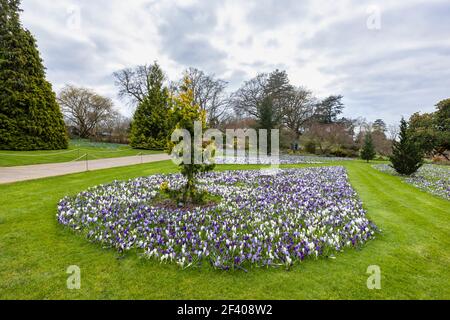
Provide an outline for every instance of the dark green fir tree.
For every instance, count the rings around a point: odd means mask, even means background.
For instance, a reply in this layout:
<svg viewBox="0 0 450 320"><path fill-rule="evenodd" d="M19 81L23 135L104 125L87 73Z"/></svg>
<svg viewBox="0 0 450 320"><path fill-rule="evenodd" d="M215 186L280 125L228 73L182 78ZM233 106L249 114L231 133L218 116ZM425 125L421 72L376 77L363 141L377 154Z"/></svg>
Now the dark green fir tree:
<svg viewBox="0 0 450 320"><path fill-rule="evenodd" d="M364 144L362 149L361 150L361 155L360 153L361 159L368 161L367 162L374 159L376 154L375 148L373 142L372 136L370 132L367 132L365 136Z"/></svg>
<svg viewBox="0 0 450 320"><path fill-rule="evenodd" d="M257 129L263 129L267 130L267 150L268 154L271 154L272 148L272 143L271 130L275 129L279 129L282 117L281 112L277 110L274 106L273 100L270 96L266 96L258 107L258 112L259 116L257 122Z"/></svg>
<svg viewBox="0 0 450 320"><path fill-rule="evenodd" d="M394 141L393 146L393 152L390 158L392 165L391 165L399 174L404 175L410 175L416 172L423 164L423 158L424 152L412 137L410 136L408 128L408 124L405 119L402 118L401 123L399 137L399 141Z"/></svg>
<svg viewBox="0 0 450 320"><path fill-rule="evenodd" d="M151 68L149 76L149 87L148 94L142 102L138 106L134 115L131 130L130 143L133 148L163 150L167 147L167 143L171 133L171 126L169 114L170 107L169 100L169 94L168 90L164 85L164 73L156 62Z"/></svg>
<svg viewBox="0 0 450 320"><path fill-rule="evenodd" d="M22 26L19 15L20 11L20 0L0 0L0 149L9 150L47 150L64 149L68 147L68 139L63 117L50 83L45 79L45 70L34 38L31 33Z"/></svg>

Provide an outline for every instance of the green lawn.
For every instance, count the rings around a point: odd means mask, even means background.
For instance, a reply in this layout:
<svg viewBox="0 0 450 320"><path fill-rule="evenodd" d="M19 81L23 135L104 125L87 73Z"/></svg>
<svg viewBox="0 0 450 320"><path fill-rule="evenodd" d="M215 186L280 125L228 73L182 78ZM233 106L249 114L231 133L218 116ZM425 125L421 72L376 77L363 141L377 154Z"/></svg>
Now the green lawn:
<svg viewBox="0 0 450 320"><path fill-rule="evenodd" d="M75 194L91 186L117 179L126 179L143 175L172 172L176 169L171 162L164 162L91 172L0 186L0 299L204 299L414 299L450 299L450 203L419 190L403 182L399 178L376 171L368 164L358 161L349 161L338 164L347 167L352 184L363 200L369 216L383 231L382 235L370 242L361 250L350 250L336 255L336 259L308 260L289 272L282 269L252 269L249 273L216 271L210 268L181 270L175 265L167 265L138 258L134 252L120 259L114 250L103 249L59 225L56 220L56 206L59 199L68 194ZM369 265L379 265L382 273L382 290L368 290L366 286L367 275L366 270ZM66 287L66 267L77 264L81 269L81 290L70 291ZM222 165L219 169L230 169Z"/></svg>
<svg viewBox="0 0 450 320"><path fill-rule="evenodd" d="M126 145L107 143L100 143L90 142L86 140L71 140L67 150L51 151L0 151L0 167L6 167L37 164L54 163L76 161L76 160L83 161L87 158L91 160L106 158L113 158L131 156L142 154L149 154L162 153L162 151L136 150Z"/></svg>

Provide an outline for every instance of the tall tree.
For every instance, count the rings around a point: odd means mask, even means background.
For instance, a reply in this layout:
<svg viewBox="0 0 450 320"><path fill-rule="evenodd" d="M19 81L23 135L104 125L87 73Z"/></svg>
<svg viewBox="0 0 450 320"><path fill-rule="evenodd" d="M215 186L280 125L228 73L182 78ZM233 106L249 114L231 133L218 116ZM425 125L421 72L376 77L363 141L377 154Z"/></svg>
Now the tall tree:
<svg viewBox="0 0 450 320"><path fill-rule="evenodd" d="M324 124L329 124L337 122L339 115L343 113L344 105L342 101L343 96L339 95L333 95L328 97L323 100L316 106L315 117L318 122Z"/></svg>
<svg viewBox="0 0 450 320"><path fill-rule="evenodd" d="M440 102L436 105L437 110L433 113L423 113L425 114L416 113L411 116L410 121L409 130L412 137L420 146L425 153L429 155L440 155L448 158L446 151L450 150L450 99L447 99Z"/></svg>
<svg viewBox="0 0 450 320"><path fill-rule="evenodd" d="M376 154L375 148L373 142L372 136L370 132L367 132L365 136L364 144L362 149L361 150L361 155L360 153L361 159L368 161L373 160Z"/></svg>
<svg viewBox="0 0 450 320"><path fill-rule="evenodd" d="M232 96L232 103L234 107L236 114L243 116L248 116L256 118L260 117L259 116L259 106L267 95L265 89L267 82L268 75L264 73L260 73L254 78L250 80L245 82Z"/></svg>
<svg viewBox="0 0 450 320"><path fill-rule="evenodd" d="M134 115L131 128L130 143L132 147L136 148L161 150L166 148L169 136L171 133L172 126L170 117L168 116L170 108L168 88L164 86L165 77L159 65L155 62L149 69L148 80L148 91L146 95L139 104Z"/></svg>
<svg viewBox="0 0 450 320"><path fill-rule="evenodd" d="M425 154L430 155L434 154L435 147L438 143L438 139L435 128L434 123L434 113L427 113L421 114L417 112L412 115L409 120L409 134L414 141L421 147Z"/></svg>
<svg viewBox="0 0 450 320"><path fill-rule="evenodd" d="M245 82L243 86L233 95L233 102L236 113L246 116L251 116L256 118L257 122L262 123L262 117L265 117L264 123L271 123L274 127L265 127L266 130L276 129L280 126L284 111L284 107L289 99L293 88L290 84L286 71L276 70L269 74L260 74L249 81ZM272 115L271 121L267 121L267 115ZM272 110L268 112L269 106Z"/></svg>
<svg viewBox="0 0 450 320"><path fill-rule="evenodd" d="M394 141L392 154L390 157L391 165L399 174L406 175L410 175L416 172L423 164L423 151L415 140L410 136L410 132L408 129L408 124L405 119L402 118L400 128L399 137L399 141Z"/></svg>
<svg viewBox="0 0 450 320"><path fill-rule="evenodd" d="M111 99L101 96L89 89L68 85L62 89L58 96L58 100L66 120L67 125L75 130L74 134L82 138L89 138L95 135L97 127L103 122L113 119L116 115L113 107L113 103Z"/></svg>
<svg viewBox="0 0 450 320"><path fill-rule="evenodd" d="M272 150L272 138L270 130L278 128L281 122L282 114L275 109L273 101L270 96L267 96L261 103L259 106L259 116L257 120L257 129L263 129L268 130L267 139L267 152L270 154Z"/></svg>
<svg viewBox="0 0 450 320"><path fill-rule="evenodd" d="M68 140L66 130L61 111L58 105L50 83L45 79L45 70L34 38L28 30L24 29L20 21L20 0L0 0L0 149L16 150L63 149L68 147Z"/></svg>
<svg viewBox="0 0 450 320"><path fill-rule="evenodd" d="M310 121L313 116L314 112L314 98L311 91L304 88L298 87L300 88L294 88L290 91L289 96L284 106L283 117L283 122L286 127L293 133L296 139L299 139L305 129L306 125Z"/></svg>
<svg viewBox="0 0 450 320"><path fill-rule="evenodd" d="M273 107L273 102L269 95L268 97L267 97L263 100L259 106L259 117L257 121L258 130L259 129L276 128L279 126L281 119L281 115L280 113L276 113Z"/></svg>

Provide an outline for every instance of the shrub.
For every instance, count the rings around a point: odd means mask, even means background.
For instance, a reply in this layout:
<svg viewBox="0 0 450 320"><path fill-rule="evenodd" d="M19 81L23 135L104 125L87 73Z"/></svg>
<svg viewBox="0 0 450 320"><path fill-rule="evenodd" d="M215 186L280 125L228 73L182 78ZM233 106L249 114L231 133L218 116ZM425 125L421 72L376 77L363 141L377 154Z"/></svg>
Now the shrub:
<svg viewBox="0 0 450 320"><path fill-rule="evenodd" d="M402 117L400 129L399 141L394 141L393 146L393 153L390 157L391 165L399 174L406 175L410 175L416 172L424 163L423 158L424 153L417 143L413 140L409 134L408 125L406 121Z"/></svg>
<svg viewBox="0 0 450 320"><path fill-rule="evenodd" d="M304 148L307 153L314 154L316 153L316 145L314 141L310 141L306 142L306 143Z"/></svg>
<svg viewBox="0 0 450 320"><path fill-rule="evenodd" d="M348 153L344 149L340 148L336 148L331 151L331 155L338 157L348 157Z"/></svg>

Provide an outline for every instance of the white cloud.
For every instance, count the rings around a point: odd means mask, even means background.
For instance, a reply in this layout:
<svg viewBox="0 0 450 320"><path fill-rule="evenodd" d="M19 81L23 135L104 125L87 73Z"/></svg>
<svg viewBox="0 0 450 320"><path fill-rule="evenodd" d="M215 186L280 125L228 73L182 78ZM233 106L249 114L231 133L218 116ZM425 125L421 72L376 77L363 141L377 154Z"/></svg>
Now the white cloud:
<svg viewBox="0 0 450 320"><path fill-rule="evenodd" d="M382 117L391 123L418 110L431 112L433 104L449 95L450 81L450 18L450 7L447 0L412 0L407 2L391 1L324 0L320 1L271 0L255 1L225 0L194 1L102 0L89 1L85 0L23 0L23 23L35 35L47 69L48 77L57 91L67 83L90 87L115 99L117 105L126 113L132 112L117 99L112 73L121 68L158 61L171 79L179 78L183 69L194 66L230 81L230 90L235 89L244 81L260 72L269 72L276 68L286 69L293 83L311 88L317 95L340 94L345 96L348 117L364 116L371 120ZM377 5L381 12L380 30L367 29L368 7Z"/></svg>

